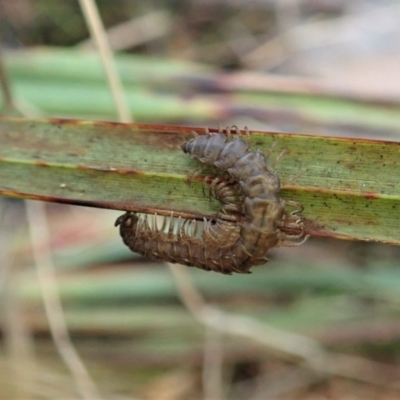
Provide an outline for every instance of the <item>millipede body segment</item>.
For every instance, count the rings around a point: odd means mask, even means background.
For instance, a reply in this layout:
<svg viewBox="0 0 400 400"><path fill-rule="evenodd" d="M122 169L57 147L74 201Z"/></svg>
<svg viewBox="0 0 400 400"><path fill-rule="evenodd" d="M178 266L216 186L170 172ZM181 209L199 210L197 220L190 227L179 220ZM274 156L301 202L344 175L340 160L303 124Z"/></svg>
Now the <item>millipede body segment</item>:
<svg viewBox="0 0 400 400"><path fill-rule="evenodd" d="M298 202L281 200L278 194L281 188L279 176L268 167L267 157L259 151L251 151L249 144L250 133L246 130L247 141L243 140L241 133L237 127L232 127L223 132L198 135L182 145L182 151L202 163L213 166L223 175L213 179L206 178L205 183L209 184L210 194L221 203L221 210L212 221L204 220L202 234L198 233L198 221L182 221L172 216L160 229L155 222L151 224L148 216L129 212L118 218L115 224L120 226L120 233L125 244L133 251L154 259L158 259L227 274L234 272L247 274L252 266L263 264L268 261L266 256L269 249L279 246L295 246L302 243L308 237L304 237L302 218L297 215L303 208ZM281 230L282 227L301 228L300 235L288 235ZM285 214L285 205L295 206L295 211L289 215Z"/></svg>

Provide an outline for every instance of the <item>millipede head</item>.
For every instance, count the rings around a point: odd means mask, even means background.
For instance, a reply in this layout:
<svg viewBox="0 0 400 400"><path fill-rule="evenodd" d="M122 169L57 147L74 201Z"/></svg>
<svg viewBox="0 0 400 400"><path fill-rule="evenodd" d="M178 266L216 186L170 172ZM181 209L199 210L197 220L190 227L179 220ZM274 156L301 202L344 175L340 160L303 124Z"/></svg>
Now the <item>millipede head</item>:
<svg viewBox="0 0 400 400"><path fill-rule="evenodd" d="M138 217L135 213L129 211L117 218L117 219L114 225L116 226L123 225L128 227L136 223L139 218Z"/></svg>

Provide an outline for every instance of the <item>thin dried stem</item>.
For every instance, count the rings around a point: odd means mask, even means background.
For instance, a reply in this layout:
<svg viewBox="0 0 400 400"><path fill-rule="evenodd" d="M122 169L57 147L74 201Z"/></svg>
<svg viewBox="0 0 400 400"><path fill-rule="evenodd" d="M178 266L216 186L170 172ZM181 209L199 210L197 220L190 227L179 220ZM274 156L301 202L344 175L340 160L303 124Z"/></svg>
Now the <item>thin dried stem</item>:
<svg viewBox="0 0 400 400"><path fill-rule="evenodd" d="M193 285L187 272L178 266L173 264L167 263L175 281L181 301L184 305L198 321L206 326L206 337L204 351L204 359L202 380L204 397L205 400L211 400L215 396L220 396L215 398L222 399L222 352L221 343L218 343L218 349L219 353L216 358L209 353L216 344L207 341L214 340L210 335L221 334L224 330L220 328L218 323L219 311L214 314L214 310L205 306L204 300L199 292ZM206 309L206 318L213 322L209 325L203 318L203 314ZM211 377L211 372L217 371L217 376Z"/></svg>
<svg viewBox="0 0 400 400"><path fill-rule="evenodd" d="M12 268L13 258L12 248L15 237L12 233L12 226L18 218L16 209L14 204L0 201L0 253L1 257L0 272L0 288L2 315L2 327L3 339L8 368L7 373L10 375L7 380L9 384L11 393L9 397L28 400L34 383L33 380L26 376L23 370L28 365L35 369L33 357L33 338L24 318L24 307L21 298L16 294L15 287L15 280L20 270ZM13 382L18 382L18 384L13 384Z"/></svg>
<svg viewBox="0 0 400 400"><path fill-rule="evenodd" d="M39 117L43 115L40 110L28 101L19 99L13 92L11 88L10 80L5 66L3 52L1 45L0 46L0 89L2 93L3 97L3 106L2 113L6 115L19 115L32 117Z"/></svg>
<svg viewBox="0 0 400 400"><path fill-rule="evenodd" d="M176 282L178 291L182 301L187 308L200 323L214 327L228 333L251 338L256 341L285 356L291 360L295 360L302 359L307 360L311 363L315 360L317 360L325 354L323 347L313 340L303 337L303 336L279 330L260 323L253 319L245 316L231 315L205 303L200 294L193 285L190 279L188 272L176 265L170 264L169 265Z"/></svg>
<svg viewBox="0 0 400 400"><path fill-rule="evenodd" d="M9 273L11 264L9 250L9 245L8 241L9 237L7 230L5 228L7 221L7 214L9 210L7 210L7 204L4 200L0 200L0 253L2 256L2 263L0 266L0 294L1 294L6 283L7 277Z"/></svg>
<svg viewBox="0 0 400 400"><path fill-rule="evenodd" d="M26 361L31 358L33 351L33 342L24 320L22 307L20 299L16 296L14 284L18 270L12 268L13 257L12 250L13 235L9 235L13 224L18 217L14 206L3 201L0 204L0 253L1 257L0 272L0 293L2 297L3 313L4 321L3 330L4 340L8 354L13 358L20 361Z"/></svg>
<svg viewBox="0 0 400 400"><path fill-rule="evenodd" d="M187 271L178 265L168 264L176 282L178 293L184 305L192 314L194 318L204 325L213 327L221 332L244 337L255 341L266 347L271 351L290 361L303 361L304 367L309 368L321 374L334 375L383 386L389 386L396 389L400 389L400 382L398 374L394 373L392 368L383 364L361 358L327 352L318 342L300 335L279 330L258 322L251 318L227 313L206 304L198 291L194 287ZM392 379L387 378L392 374Z"/></svg>
<svg viewBox="0 0 400 400"><path fill-rule="evenodd" d="M54 339L58 346L61 355L70 368L74 375L80 390L85 399L96 399L100 397L96 387L74 347L70 339L63 315L59 296L56 287L56 283L50 255L50 249L46 249L49 251L43 255L44 259L42 260L47 267L39 276L42 281L42 292L47 314L50 322L49 314L52 314L54 318L51 328ZM79 0L80 5L90 32L92 39L96 44L107 78L110 90L114 98L115 105L118 112L118 119L122 122L133 122L127 104L124 97L122 85L116 70L113 56L99 11L94 0ZM46 218L42 204L41 206L42 220L46 223ZM45 243L49 243L48 239L47 224L45 233L46 237ZM30 223L31 229L34 224Z"/></svg>
<svg viewBox="0 0 400 400"><path fill-rule="evenodd" d="M108 29L106 32L110 46L113 51L128 49L168 35L172 25L170 15L166 11L158 10L117 25ZM81 49L91 49L94 45L94 40L91 38L78 44L77 47Z"/></svg>
<svg viewBox="0 0 400 400"><path fill-rule="evenodd" d="M132 120L128 106L124 96L122 84L118 76L112 53L98 9L94 0L79 0L80 5L90 32L92 39L96 44L106 74L107 80L115 102L118 113L119 119L122 122L132 122Z"/></svg>
<svg viewBox="0 0 400 400"><path fill-rule="evenodd" d="M78 354L70 338L65 319L58 291L50 247L50 238L44 204L37 202L26 202L26 207L34 260L37 272L46 315L49 322L51 334L58 352L74 378L77 386L83 398L87 400L92 400L101 399L97 389L84 364Z"/></svg>
<svg viewBox="0 0 400 400"><path fill-rule="evenodd" d="M15 106L10 86L10 82L7 75L3 60L3 58L2 49L0 45L0 87L2 92L3 98L3 107L7 112L11 112L11 111L16 109Z"/></svg>
<svg viewBox="0 0 400 400"><path fill-rule="evenodd" d="M213 327L209 326L205 326L205 335L202 376L203 394L203 400L221 400L225 397L223 395L222 380L223 354L223 348L221 339L221 332Z"/></svg>

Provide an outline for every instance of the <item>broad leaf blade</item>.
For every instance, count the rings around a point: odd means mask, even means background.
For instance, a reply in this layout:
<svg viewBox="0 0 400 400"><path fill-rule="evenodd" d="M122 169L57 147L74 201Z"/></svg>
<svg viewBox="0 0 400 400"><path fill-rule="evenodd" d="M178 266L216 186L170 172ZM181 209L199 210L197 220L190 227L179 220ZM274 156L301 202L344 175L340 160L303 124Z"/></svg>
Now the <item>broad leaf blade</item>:
<svg viewBox="0 0 400 400"><path fill-rule="evenodd" d="M4 195L107 208L165 214L173 211L185 217L213 216L219 208L218 202L211 202L203 194L202 179L205 175L215 173L210 169L199 169L199 164L183 153L179 146L193 136L193 131L203 133L204 129L158 125L126 124L55 119L51 120L33 120L5 118L0 121L0 193ZM303 171L301 176L282 191L282 198L300 201L305 206L306 231L313 235L351 239L379 241L400 244L399 223L400 192L398 183L400 147L399 143L261 132L252 132L251 139L253 149L259 148L266 153L276 139L275 155L285 148L287 153L276 167L283 183Z"/></svg>

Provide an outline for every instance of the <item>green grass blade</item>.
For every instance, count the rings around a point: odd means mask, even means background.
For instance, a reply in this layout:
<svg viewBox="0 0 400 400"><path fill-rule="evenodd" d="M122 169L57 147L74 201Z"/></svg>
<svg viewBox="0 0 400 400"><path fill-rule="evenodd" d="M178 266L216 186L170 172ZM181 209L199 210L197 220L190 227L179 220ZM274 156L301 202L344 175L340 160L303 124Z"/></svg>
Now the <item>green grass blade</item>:
<svg viewBox="0 0 400 400"><path fill-rule="evenodd" d="M182 152L179 145L193 136L192 131L202 132L203 130L184 127L63 120L34 120L5 118L0 121L0 193L4 195L89 206L164 214L174 211L183 216L199 218L214 215L220 206L203 196L202 177L214 173L209 169L204 170L189 183L188 179L200 165ZM400 188L398 184L400 147L398 143L379 141L331 138L260 132L252 132L252 146L267 152L274 140L278 140L276 154L286 148L287 153L277 167L283 183L293 176L303 173L293 184L286 186L282 193L283 198L300 201L305 206L306 231L312 235L361 240L369 240L400 244L399 213Z"/></svg>

